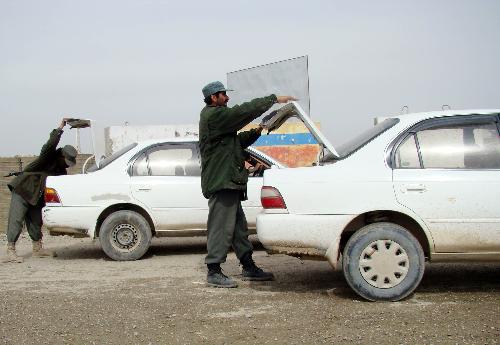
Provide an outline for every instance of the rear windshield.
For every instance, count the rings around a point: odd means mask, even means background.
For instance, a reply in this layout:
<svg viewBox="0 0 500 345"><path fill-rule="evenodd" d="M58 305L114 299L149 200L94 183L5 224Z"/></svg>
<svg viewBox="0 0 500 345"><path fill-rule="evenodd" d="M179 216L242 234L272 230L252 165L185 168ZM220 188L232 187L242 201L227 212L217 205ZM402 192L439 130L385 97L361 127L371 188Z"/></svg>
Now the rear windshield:
<svg viewBox="0 0 500 345"><path fill-rule="evenodd" d="M95 164L88 169L87 172L91 172L99 170L105 167L136 146L137 146L137 143L132 143L115 152L109 156L108 156L104 158L100 161L99 167L98 168Z"/></svg>
<svg viewBox="0 0 500 345"><path fill-rule="evenodd" d="M351 139L338 147L337 151L341 159L348 156L365 145L372 140L399 122L399 119L394 118L390 118L383 121L367 130L363 132L359 135Z"/></svg>

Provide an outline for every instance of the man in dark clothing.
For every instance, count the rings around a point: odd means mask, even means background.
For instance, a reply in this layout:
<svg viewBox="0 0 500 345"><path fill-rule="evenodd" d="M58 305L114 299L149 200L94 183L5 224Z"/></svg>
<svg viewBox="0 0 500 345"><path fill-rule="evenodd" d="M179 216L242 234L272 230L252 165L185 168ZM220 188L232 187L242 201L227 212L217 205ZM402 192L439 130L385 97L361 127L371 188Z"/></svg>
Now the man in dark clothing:
<svg viewBox="0 0 500 345"><path fill-rule="evenodd" d="M25 222L29 235L33 242L33 257L51 257L56 256L55 252L43 248L42 243L42 234L41 230L42 224L42 209L45 205L43 196L47 176L65 175L67 173L66 169L76 163L77 150L69 144L61 148L57 149L67 119L64 118L59 127L51 132L49 139L42 148L39 157L32 162L15 178L7 185L12 193L9 213L7 235L7 255L1 260L4 262L23 262L23 258L17 255L15 249L15 245L22 231L23 222Z"/></svg>
<svg viewBox="0 0 500 345"><path fill-rule="evenodd" d="M227 107L228 98L224 85L220 82L212 82L202 89L204 100L207 106L203 108L200 115L199 130L199 141L202 163L201 182L203 195L208 199L209 211L207 226L207 249L208 253L205 259L208 268L207 281L209 285L220 287L238 287L233 280L222 273L220 263L225 262L229 250L232 246L243 267L242 272L243 280L274 280L273 274L262 270L256 266L252 258L253 248L248 238L247 222L240 202L246 199L248 172L245 168L245 156L244 149L254 143L261 134L262 127L239 133L236 132L264 113L275 103L284 103L296 99L289 96L280 96L272 95L256 99L231 108Z"/></svg>

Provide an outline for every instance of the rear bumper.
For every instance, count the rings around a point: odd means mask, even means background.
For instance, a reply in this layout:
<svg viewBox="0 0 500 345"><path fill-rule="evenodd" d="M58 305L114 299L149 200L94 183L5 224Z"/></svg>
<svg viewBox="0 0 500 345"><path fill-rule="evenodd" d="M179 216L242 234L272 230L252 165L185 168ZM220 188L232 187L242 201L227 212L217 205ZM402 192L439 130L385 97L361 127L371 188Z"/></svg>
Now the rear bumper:
<svg viewBox="0 0 500 345"><path fill-rule="evenodd" d="M102 210L100 208L90 207L75 207L53 206L47 206L43 208L42 213L44 226L48 229L51 234L56 235L68 235L81 237L86 236L94 238L96 222L98 217Z"/></svg>
<svg viewBox="0 0 500 345"><path fill-rule="evenodd" d="M295 256L312 257L320 257L328 260L334 268L337 268L339 257L339 249L340 237L345 227L356 215L305 215L283 214L272 214L262 213L257 216L257 233L259 240L268 251L272 253L282 253Z"/></svg>

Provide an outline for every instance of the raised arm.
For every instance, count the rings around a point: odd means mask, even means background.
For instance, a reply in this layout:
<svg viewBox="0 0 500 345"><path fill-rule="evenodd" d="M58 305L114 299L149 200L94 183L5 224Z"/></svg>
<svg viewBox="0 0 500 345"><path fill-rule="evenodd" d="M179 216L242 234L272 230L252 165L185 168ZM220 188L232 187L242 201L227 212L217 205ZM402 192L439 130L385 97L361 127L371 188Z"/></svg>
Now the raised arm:
<svg viewBox="0 0 500 345"><path fill-rule="evenodd" d="M257 98L252 100L230 108L222 107L218 109L219 114L213 117L215 125L212 129L216 131L220 134L230 133L239 130L260 116L270 108L274 103L287 103L288 101L297 100L293 97L289 96L277 96L273 94L267 97Z"/></svg>
<svg viewBox="0 0 500 345"><path fill-rule="evenodd" d="M277 98L274 94L266 97L258 98L252 100L230 108L228 107L219 107L217 110L218 114L213 117L214 130L219 134L231 133L239 130L261 115L277 102Z"/></svg>
<svg viewBox="0 0 500 345"><path fill-rule="evenodd" d="M248 147L254 143L260 136L263 128L259 125L259 127L258 128L238 133L239 140L242 147L244 149Z"/></svg>
<svg viewBox="0 0 500 345"><path fill-rule="evenodd" d="M47 156L53 153L56 149L61 137L64 128L66 124L67 118L63 118L58 128L55 129L51 131L48 141L44 144L42 148L40 153L39 158L43 159Z"/></svg>

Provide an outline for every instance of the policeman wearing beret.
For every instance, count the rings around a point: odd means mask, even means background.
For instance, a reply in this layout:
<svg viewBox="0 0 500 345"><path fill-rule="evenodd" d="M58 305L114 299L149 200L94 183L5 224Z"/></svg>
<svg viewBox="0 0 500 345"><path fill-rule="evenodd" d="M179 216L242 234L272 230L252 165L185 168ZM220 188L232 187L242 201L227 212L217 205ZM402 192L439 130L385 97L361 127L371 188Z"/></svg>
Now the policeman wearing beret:
<svg viewBox="0 0 500 345"><path fill-rule="evenodd" d="M257 98L245 103L231 107L226 106L229 100L228 91L220 81L210 82L202 90L206 106L201 110L199 126L199 141L202 165L201 180L203 196L208 199L209 212L207 224L207 255L205 259L208 268L207 281L208 285L228 288L237 287L236 282L221 271L220 263L224 263L231 245L243 267L242 274L244 280L252 280L263 281L275 279L273 274L264 271L256 265L252 258L253 248L248 238L247 222L240 202L246 199L248 172L245 168L245 157L244 150L255 142L261 134L262 127L238 133L238 131L268 110L274 103L285 103L296 99L290 96L277 96L273 94L266 97Z"/></svg>

